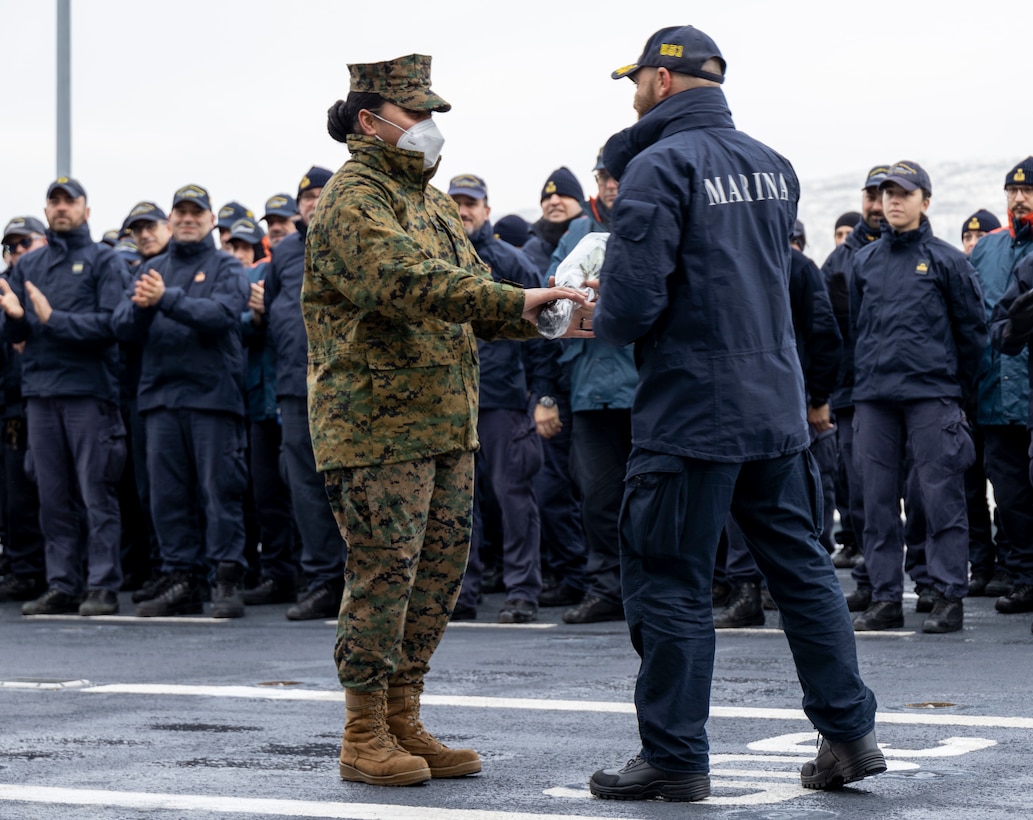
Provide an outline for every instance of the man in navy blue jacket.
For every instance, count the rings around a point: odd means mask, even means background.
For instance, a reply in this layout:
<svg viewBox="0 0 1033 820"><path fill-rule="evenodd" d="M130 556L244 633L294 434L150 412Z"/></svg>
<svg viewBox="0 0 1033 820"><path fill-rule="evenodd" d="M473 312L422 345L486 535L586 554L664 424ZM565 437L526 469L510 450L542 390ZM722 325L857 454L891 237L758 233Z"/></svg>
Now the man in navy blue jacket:
<svg viewBox="0 0 1033 820"><path fill-rule="evenodd" d="M247 485L244 385L245 366L239 321L249 299L249 283L240 261L216 248L212 233L216 223L207 189L189 184L176 192L168 221L173 236L167 251L144 263L115 310L112 323L120 340L143 343L137 405L145 423L152 513L162 556L162 576L150 599L140 602L136 615L147 617L200 613L203 608L200 585L214 564L216 584L212 594L213 617L243 617L244 532L243 503Z"/></svg>
<svg viewBox="0 0 1033 820"><path fill-rule="evenodd" d="M8 280L0 280L7 340L26 343L22 365L22 395L26 403L28 444L36 471L49 590L22 608L26 616L70 612L91 616L118 612L117 592L121 585L121 522L117 488L126 459L125 431L119 409L118 352L110 321L124 286L124 262L110 247L92 242L86 193L79 181L62 176L49 186L45 211L48 224L47 245L21 259ZM83 578L83 562L88 566L87 578Z"/></svg>
<svg viewBox="0 0 1033 820"><path fill-rule="evenodd" d="M853 323L853 385L855 448L864 494L864 562L872 584L872 602L853 622L857 631L903 627L903 530L898 507L907 447L911 455L911 477L921 502L920 523L924 523L927 569L936 598L922 631L933 633L954 632L963 627L963 598L967 595L969 539L964 474L976 458L972 434L963 409L974 397L987 333L979 280L964 254L934 235L925 213L932 192L928 174L916 163L904 160L892 166L881 186L885 224L879 240L858 251L852 262L851 316Z"/></svg>
<svg viewBox="0 0 1033 820"><path fill-rule="evenodd" d="M620 181L593 324L597 338L619 347L634 341L640 376L632 410L633 441L620 519L623 596L632 643L641 658L635 696L642 747L640 753L621 769L598 770L590 779L591 792L602 798L700 800L710 795L707 722L715 646L711 604L711 583L719 536L729 513L735 515L778 606L803 690L803 710L824 737L816 759L803 765L802 785L825 790L886 770L874 735L875 697L860 679L849 617L830 558L818 539L821 518L820 481L808 447L804 386L792 324L788 293L789 237L795 218L800 185L788 160L735 128L721 89L726 65L712 39L690 26L663 28L652 36L639 60L612 73L633 78L639 123L610 138L604 150L604 165Z"/></svg>
<svg viewBox="0 0 1033 820"><path fill-rule="evenodd" d="M473 616L481 581L482 565L479 554L487 493L497 501L501 520L501 565L506 598L498 616L501 623L526 623L536 619L542 580L540 549L541 522L533 478L543 464L542 444L528 406L528 383L519 340L500 340L486 342L479 340L480 382L477 430L480 447L475 458L476 490L474 500L474 523L468 569L456 608L461 618ZM529 258L493 235L486 182L474 174L462 174L451 179L448 194L456 201L465 230L481 259L490 266L493 278L531 288L538 286L538 272Z"/></svg>
<svg viewBox="0 0 1033 820"><path fill-rule="evenodd" d="M301 545L302 594L297 603L287 609L286 617L291 620L308 620L338 617L343 591L343 576L347 550L326 495L323 474L316 470L309 425L307 395L308 345L300 301L304 270L304 257L307 228L323 187L333 174L327 169L313 165L299 182L297 194L298 219L296 231L284 237L274 249L264 288L268 339L276 351L276 391L281 420L283 461ZM279 594L274 582L264 578L256 593L272 597Z"/></svg>

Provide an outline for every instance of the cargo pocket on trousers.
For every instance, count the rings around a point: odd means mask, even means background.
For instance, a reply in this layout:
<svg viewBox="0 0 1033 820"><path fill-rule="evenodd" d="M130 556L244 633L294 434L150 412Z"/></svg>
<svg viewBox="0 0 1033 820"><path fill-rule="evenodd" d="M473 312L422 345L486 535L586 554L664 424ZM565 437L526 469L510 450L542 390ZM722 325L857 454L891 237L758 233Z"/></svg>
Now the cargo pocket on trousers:
<svg viewBox="0 0 1033 820"><path fill-rule="evenodd" d="M946 424L941 430L941 445L936 467L946 473L962 473L968 470L975 462L975 444L969 423L963 418L959 418Z"/></svg>
<svg viewBox="0 0 1033 820"><path fill-rule="evenodd" d="M628 549L644 557L677 556L682 553L682 540L687 512L682 477L684 466L681 457L663 454L652 454L647 456L633 456L629 463L619 521L621 548Z"/></svg>
<svg viewBox="0 0 1033 820"><path fill-rule="evenodd" d="M111 484L117 484L121 479L124 470L128 452L126 431L117 407L110 405L103 408L101 412L107 423L106 428L98 435L103 455L102 481Z"/></svg>

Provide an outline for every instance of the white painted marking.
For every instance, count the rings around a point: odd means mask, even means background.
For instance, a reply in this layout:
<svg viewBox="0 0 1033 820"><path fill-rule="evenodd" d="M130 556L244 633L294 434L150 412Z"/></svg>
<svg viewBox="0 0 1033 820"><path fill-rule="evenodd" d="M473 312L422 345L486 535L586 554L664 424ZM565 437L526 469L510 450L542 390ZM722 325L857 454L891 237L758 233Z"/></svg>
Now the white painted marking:
<svg viewBox="0 0 1033 820"><path fill-rule="evenodd" d="M40 680L14 679L6 681L0 681L0 688L36 689L39 690L52 690L69 689L90 686L90 682L84 679L63 681L55 680Z"/></svg>
<svg viewBox="0 0 1033 820"><path fill-rule="evenodd" d="M784 783L762 783L755 779L756 775L769 776L768 772L760 773L751 771L744 774L750 779L726 779L716 776L711 771L711 789L718 792L726 789L744 790L745 793L725 797L715 794L697 803L703 805L743 806L768 805L807 796L799 785L799 772L790 775L795 782L791 785ZM567 787L546 789L543 793L548 796L567 799L593 799L588 788L578 789Z"/></svg>
<svg viewBox="0 0 1033 820"><path fill-rule="evenodd" d="M786 773L776 773L769 770L722 768L712 769L712 774L762 778L770 777L785 778L799 778L798 766L814 758L813 750L804 757L792 757L784 755L717 754L710 755L711 766L715 766L725 763L737 762L754 763L759 765L774 764L794 764L794 771ZM887 765L890 770L911 770L920 768L919 764L900 760L888 760Z"/></svg>
<svg viewBox="0 0 1033 820"><path fill-rule="evenodd" d="M344 700L344 690L323 690L287 689L251 686L219 686L156 684L113 684L95 686L79 690L86 693L113 694L221 697L238 698L249 698L271 700L340 701Z"/></svg>
<svg viewBox="0 0 1033 820"><path fill-rule="evenodd" d="M107 684L75 690L86 693L226 697L286 700L344 701L343 690L280 689L251 686L203 686L160 684ZM425 705L554 711L635 714L633 703L462 696L424 694L421 699ZM1019 717L945 714L878 712L875 722L896 724L1012 728L1033 728L1033 718ZM710 717L741 719L808 720L802 710L777 708L756 708L711 706Z"/></svg>
<svg viewBox="0 0 1033 820"><path fill-rule="evenodd" d="M937 741L937 746L918 749L894 749L891 744L880 742L879 747L887 758L898 757L910 758L927 757L956 757L997 745L997 741L983 738L967 737L949 737ZM799 754L809 755L806 759L812 758L816 752L815 733L811 732L787 734L750 742L748 748L755 751L774 753Z"/></svg>
<svg viewBox="0 0 1033 820"><path fill-rule="evenodd" d="M323 818L341 818L347 820L612 820L612 817L591 817L583 815L551 814L428 807L413 807L396 805L252 798L230 796L132 792L0 784L0 800L62 805L122 807L137 810L173 810L230 813L251 816L269 816Z"/></svg>
<svg viewBox="0 0 1033 820"><path fill-rule="evenodd" d="M70 614L21 616L25 620L36 620L73 621L81 625L86 625L93 622L143 624L152 623L203 624L207 625L228 623L236 619L218 618L200 615L142 617L134 615L112 615L80 616L76 614Z"/></svg>
<svg viewBox="0 0 1033 820"><path fill-rule="evenodd" d="M913 630L908 630L893 629L889 630L863 631L854 633L855 639L870 640L890 639L912 637L918 634Z"/></svg>

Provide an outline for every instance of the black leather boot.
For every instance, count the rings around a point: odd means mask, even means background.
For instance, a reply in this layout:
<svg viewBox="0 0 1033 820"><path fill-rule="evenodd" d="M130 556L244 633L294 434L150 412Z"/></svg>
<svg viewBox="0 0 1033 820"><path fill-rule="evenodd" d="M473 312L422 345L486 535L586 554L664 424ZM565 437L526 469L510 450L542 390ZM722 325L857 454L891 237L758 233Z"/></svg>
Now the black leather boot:
<svg viewBox="0 0 1033 820"><path fill-rule="evenodd" d="M736 628L764 625L765 619L759 582L753 581L735 583L728 606L714 616L714 625L715 629Z"/></svg>

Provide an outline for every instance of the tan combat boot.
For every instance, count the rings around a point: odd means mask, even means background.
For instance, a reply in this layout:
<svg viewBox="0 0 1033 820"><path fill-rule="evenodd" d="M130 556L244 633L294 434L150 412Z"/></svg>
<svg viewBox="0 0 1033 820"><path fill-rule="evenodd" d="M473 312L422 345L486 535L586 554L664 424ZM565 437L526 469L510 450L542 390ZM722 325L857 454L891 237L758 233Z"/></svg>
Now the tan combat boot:
<svg viewBox="0 0 1033 820"><path fill-rule="evenodd" d="M386 695L384 691L360 692L346 691L346 720L340 757L340 775L343 780L361 782L374 785L397 786L414 785L431 779L431 772L425 760L410 753L402 747L388 729L386 717Z"/></svg>
<svg viewBox="0 0 1033 820"><path fill-rule="evenodd" d="M388 728L407 752L426 760L433 778L448 778L474 774L481 771L481 761L476 751L468 749L451 749L440 742L425 729L420 719L420 697L423 687L421 683L391 687L387 691L387 718Z"/></svg>

